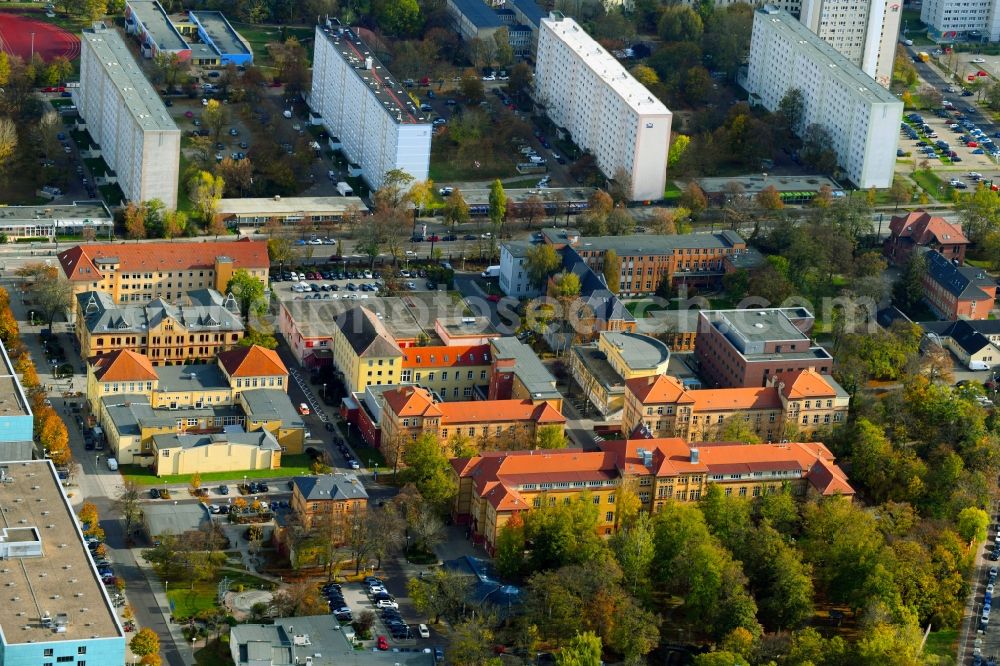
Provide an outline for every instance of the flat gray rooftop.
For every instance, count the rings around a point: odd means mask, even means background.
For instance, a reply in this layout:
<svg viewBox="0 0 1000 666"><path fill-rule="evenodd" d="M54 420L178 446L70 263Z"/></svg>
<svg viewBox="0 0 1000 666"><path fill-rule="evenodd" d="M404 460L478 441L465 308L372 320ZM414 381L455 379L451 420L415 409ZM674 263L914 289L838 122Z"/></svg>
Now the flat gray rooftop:
<svg viewBox="0 0 1000 666"><path fill-rule="evenodd" d="M188 48L187 43L170 20L158 0L129 0L128 4L132 9L133 13L146 29L158 48L163 51L182 51Z"/></svg>
<svg viewBox="0 0 1000 666"><path fill-rule="evenodd" d="M775 31L784 35L788 40L798 42L800 46L809 52L809 58L846 86L853 89L856 96L869 103L897 104L902 105L901 101L838 51L788 12L771 6L767 6L756 9L754 21L767 21Z"/></svg>
<svg viewBox="0 0 1000 666"><path fill-rule="evenodd" d="M360 294L370 298L358 300L352 300L345 298L325 300L293 300L286 297L283 304L303 337L316 338L332 337L334 331L344 319L348 311L357 306L363 307L375 313L390 334L397 338L415 338L425 331L403 300L395 297L383 298L366 294ZM277 283L281 286L292 283ZM300 299L302 295L292 293ZM338 292L331 294L337 296Z"/></svg>
<svg viewBox="0 0 1000 666"><path fill-rule="evenodd" d="M374 95L382 105L384 109L398 124L430 124L430 120L414 104L401 84L378 59L375 54L351 28L337 26L329 27L317 26L316 39L326 39L360 79L369 90L369 94ZM370 59L371 68L366 68L366 62Z"/></svg>
<svg viewBox="0 0 1000 666"><path fill-rule="evenodd" d="M3 644L14 644L79 641L95 638L125 638L86 547L73 510L63 492L53 466L46 459L27 462L8 462L0 466L4 470L5 480L0 485L0 530L34 527L41 539L42 553L41 557L14 557L0 562L0 578L6 593L0 608L0 625L3 629ZM65 631L57 632L53 626L44 626L40 618L47 612L55 622L65 619ZM31 539L25 531L16 538Z"/></svg>
<svg viewBox="0 0 1000 666"><path fill-rule="evenodd" d="M250 51L235 32L222 13L214 11L198 11L190 13L201 26L219 52L223 55L251 55Z"/></svg>
<svg viewBox="0 0 1000 666"><path fill-rule="evenodd" d="M622 357L629 365L631 369L651 369L669 360L670 351L666 344L659 340L648 336L629 332L602 332L602 338L618 349Z"/></svg>
<svg viewBox="0 0 1000 666"><path fill-rule="evenodd" d="M77 201L70 204L27 206L6 206L0 207L0 225L16 223L34 224L53 220L60 222L71 220L76 223L85 220L105 222L109 221L113 218L103 202L98 201Z"/></svg>
<svg viewBox="0 0 1000 666"><path fill-rule="evenodd" d="M255 198L220 199L217 209L218 214L243 216L254 215L266 215L279 213L308 215L339 214L356 207L363 214L369 210L360 197L325 196L307 196L303 197Z"/></svg>
<svg viewBox="0 0 1000 666"><path fill-rule="evenodd" d="M82 33L83 49L90 48L116 88L127 110L144 131L171 131L179 133L178 129L159 96L153 88L136 62L122 38L114 28L86 29Z"/></svg>
<svg viewBox="0 0 1000 666"><path fill-rule="evenodd" d="M485 336L490 335L499 336L488 317L447 316L438 318L436 324L440 325L442 329L450 335L458 337L463 336L474 335Z"/></svg>
<svg viewBox="0 0 1000 666"><path fill-rule="evenodd" d="M559 202L574 203L579 204L587 202L596 190L589 187L571 187L567 188L517 188L505 190L508 200L508 206L512 203L523 203L533 198L539 198L543 204L553 204ZM461 192L463 197L469 205L488 205L490 189L462 189Z"/></svg>
<svg viewBox="0 0 1000 666"><path fill-rule="evenodd" d="M561 397L559 391L555 388L556 380L530 347L513 337L501 337L490 341L493 347L495 360L514 360L514 375L524 384L526 388L533 396L546 398L551 397Z"/></svg>
<svg viewBox="0 0 1000 666"><path fill-rule="evenodd" d="M806 341L810 339L791 322L787 314L781 309L749 309L745 310L709 311L702 313L724 334L732 330L750 342Z"/></svg>
<svg viewBox="0 0 1000 666"><path fill-rule="evenodd" d="M32 412L26 395L5 348L0 344L0 417L7 416L31 416Z"/></svg>
<svg viewBox="0 0 1000 666"><path fill-rule="evenodd" d="M230 385L217 365L213 364L197 364L162 366L156 367L156 372L159 379L158 392L164 392L209 389L229 389Z"/></svg>
<svg viewBox="0 0 1000 666"><path fill-rule="evenodd" d="M596 345L574 346L571 351L579 360L581 364L603 387L607 391L613 393L624 393L624 381L622 377L611 365L603 352L599 352ZM585 392L588 387L583 387Z"/></svg>
<svg viewBox="0 0 1000 666"><path fill-rule="evenodd" d="M761 174L750 174L740 176L701 178L696 180L699 185L706 193L718 193L725 192L727 187L731 183L738 183L747 195L753 195L768 187L772 186L780 192L817 192L825 185L831 188L832 192L843 192L843 187L833 180L825 176L817 175L789 176L768 174L766 178Z"/></svg>

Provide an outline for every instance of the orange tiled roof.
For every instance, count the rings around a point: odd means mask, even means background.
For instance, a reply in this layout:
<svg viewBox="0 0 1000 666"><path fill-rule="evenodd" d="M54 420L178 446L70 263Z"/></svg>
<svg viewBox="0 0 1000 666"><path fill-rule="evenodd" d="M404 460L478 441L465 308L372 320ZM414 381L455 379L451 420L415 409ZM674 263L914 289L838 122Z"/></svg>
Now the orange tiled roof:
<svg viewBox="0 0 1000 666"><path fill-rule="evenodd" d="M452 468L460 478L474 478L474 492L501 512L530 508L515 488L524 483L550 483L612 479L622 475L639 476L652 474L667 477L696 472L727 475L760 472L790 472L789 478L805 478L823 495L853 495L854 491L828 449L822 443L801 443L746 445L737 443L704 443L691 447L681 438L639 439L603 442L600 451L585 452L579 449L546 451L491 452L470 458L451 460ZM652 450L652 467L646 467L638 449ZM692 448L698 450L698 462L692 462Z"/></svg>
<svg viewBox="0 0 1000 666"><path fill-rule="evenodd" d="M783 385L781 389L787 399L794 399L836 396L836 392L822 375L810 367L796 372L791 375L785 375L781 380Z"/></svg>
<svg viewBox="0 0 1000 666"><path fill-rule="evenodd" d="M403 348L402 368L446 368L466 366L477 366L490 365L492 358L489 344L475 345L438 346Z"/></svg>
<svg viewBox="0 0 1000 666"><path fill-rule="evenodd" d="M146 356L127 349L119 349L108 354L97 357L91 360L94 370L94 374L98 381L153 381L159 379L150 361Z"/></svg>
<svg viewBox="0 0 1000 666"><path fill-rule="evenodd" d="M477 400L475 401L449 402L440 402L437 406L441 413L441 425L449 425L517 421L533 421L539 424L565 424L566 418L547 402L536 404L529 400Z"/></svg>
<svg viewBox="0 0 1000 666"><path fill-rule="evenodd" d="M218 354L219 362L230 376L237 377L272 376L287 375L288 371L276 351L267 349L258 345L247 347L236 347Z"/></svg>
<svg viewBox="0 0 1000 666"><path fill-rule="evenodd" d="M91 244L74 247L59 254L59 262L68 280L90 282L99 280L102 275L99 265L101 259L117 259L119 272L169 271L213 268L217 257L224 256L233 259L236 268L269 269L269 261L266 242L242 240L236 241L126 243L118 244Z"/></svg>
<svg viewBox="0 0 1000 666"><path fill-rule="evenodd" d="M688 396L693 397L694 409L699 412L781 409L782 405L777 389L768 386L760 388L733 388L696 390L688 392Z"/></svg>
<svg viewBox="0 0 1000 666"><path fill-rule="evenodd" d="M517 421L533 421L540 425L565 423L565 417L548 402L534 403L530 400L497 400L445 402L435 403L434 398L426 389L416 386L405 386L382 393L387 407L399 417L428 416L440 416L442 426L468 424Z"/></svg>
<svg viewBox="0 0 1000 666"><path fill-rule="evenodd" d="M399 417L426 416L441 416L441 412L428 391L420 387L412 386L405 386L401 388L385 391L382 395L388 408Z"/></svg>
<svg viewBox="0 0 1000 666"><path fill-rule="evenodd" d="M604 479L618 477L615 455L603 451L585 452L579 449L564 449L555 451L488 452L472 458L451 460L453 468L462 478L471 477L475 479L475 493L486 500L499 511L528 509L529 505L522 499L515 487L522 483L542 483L566 480Z"/></svg>
<svg viewBox="0 0 1000 666"><path fill-rule="evenodd" d="M626 381L626 386L637 398L642 404L671 403L689 403L694 401L689 396L689 392L685 390L682 384L677 378L667 375L658 375L631 379Z"/></svg>
<svg viewBox="0 0 1000 666"><path fill-rule="evenodd" d="M897 237L912 239L917 245L928 245L933 239L942 244L965 244L969 243L960 226L949 222L941 217L933 216L922 210L910 212L905 216L894 216L890 222L890 232Z"/></svg>

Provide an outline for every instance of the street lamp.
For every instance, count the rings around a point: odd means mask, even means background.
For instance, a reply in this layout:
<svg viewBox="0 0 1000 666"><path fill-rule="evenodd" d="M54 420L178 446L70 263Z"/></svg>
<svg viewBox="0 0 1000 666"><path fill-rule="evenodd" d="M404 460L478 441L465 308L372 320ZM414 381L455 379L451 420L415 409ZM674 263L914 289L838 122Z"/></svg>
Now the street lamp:
<svg viewBox="0 0 1000 666"><path fill-rule="evenodd" d="M327 384L325 382L322 386L322 395L325 401L326 397L326 388Z"/></svg>

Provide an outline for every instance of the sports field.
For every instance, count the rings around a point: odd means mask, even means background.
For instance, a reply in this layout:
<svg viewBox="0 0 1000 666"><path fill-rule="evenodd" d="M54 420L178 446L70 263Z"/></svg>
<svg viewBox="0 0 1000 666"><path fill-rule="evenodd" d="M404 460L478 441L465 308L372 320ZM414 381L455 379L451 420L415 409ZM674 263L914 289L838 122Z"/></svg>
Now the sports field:
<svg viewBox="0 0 1000 666"><path fill-rule="evenodd" d="M78 58L80 53L80 41L77 36L52 24L33 19L24 15L0 12L0 47L9 54L19 56L25 60L30 60L33 52L38 54L47 62L57 56L63 56L71 60Z"/></svg>

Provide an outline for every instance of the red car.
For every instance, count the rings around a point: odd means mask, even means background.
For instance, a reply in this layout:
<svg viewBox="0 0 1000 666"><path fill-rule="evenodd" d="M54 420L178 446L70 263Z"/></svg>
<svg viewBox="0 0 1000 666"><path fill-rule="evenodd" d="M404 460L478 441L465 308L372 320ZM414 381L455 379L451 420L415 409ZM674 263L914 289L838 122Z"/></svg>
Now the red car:
<svg viewBox="0 0 1000 666"><path fill-rule="evenodd" d="M431 235L424 239L428 242L440 242L440 238L439 236L435 234L436 235Z"/></svg>
<svg viewBox="0 0 1000 666"><path fill-rule="evenodd" d="M389 648L389 646L385 635L379 635L377 639L377 649L383 651L387 651Z"/></svg>
<svg viewBox="0 0 1000 666"><path fill-rule="evenodd" d="M970 148L977 148L979 144L975 141L970 141L965 145Z"/></svg>
<svg viewBox="0 0 1000 666"><path fill-rule="evenodd" d="M43 87L40 91L44 93L48 93L55 92L56 91L54 87L49 86L47 87Z"/></svg>
<svg viewBox="0 0 1000 666"><path fill-rule="evenodd" d="M487 300L491 302L498 302L501 298L500 296L495 294L490 294L492 295L487 296Z"/></svg>

